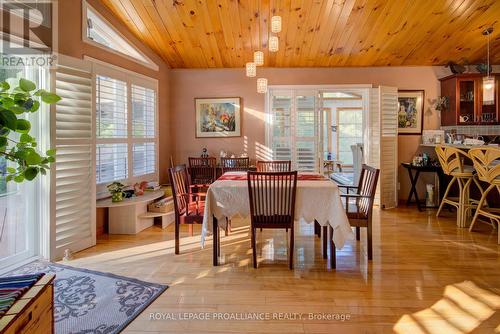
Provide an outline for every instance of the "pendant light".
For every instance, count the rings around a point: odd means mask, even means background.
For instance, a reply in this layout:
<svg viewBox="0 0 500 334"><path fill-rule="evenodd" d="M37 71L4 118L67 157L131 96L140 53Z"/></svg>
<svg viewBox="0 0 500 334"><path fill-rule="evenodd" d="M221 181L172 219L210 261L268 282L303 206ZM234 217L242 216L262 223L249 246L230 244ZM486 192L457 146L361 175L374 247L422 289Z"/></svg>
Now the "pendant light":
<svg viewBox="0 0 500 334"><path fill-rule="evenodd" d="M487 76L483 78L483 105L491 105L495 103L495 78L490 75L490 36L493 31L492 27L486 29L483 33L483 35L486 35L488 39L487 46Z"/></svg>
<svg viewBox="0 0 500 334"><path fill-rule="evenodd" d="M268 82L266 78L258 78L257 81L257 92L260 93L266 93L267 91L267 86Z"/></svg>
<svg viewBox="0 0 500 334"><path fill-rule="evenodd" d="M262 66L264 63L264 53L261 51L255 51L254 54L254 62L256 66Z"/></svg>
<svg viewBox="0 0 500 334"><path fill-rule="evenodd" d="M246 63L246 76L249 77L255 77L256 75L256 64L253 62L250 62Z"/></svg>
<svg viewBox="0 0 500 334"><path fill-rule="evenodd" d="M279 41L277 36L273 36L269 37L269 51L272 52L277 52L279 49Z"/></svg>
<svg viewBox="0 0 500 334"><path fill-rule="evenodd" d="M273 33L277 33L281 32L282 26L282 21L281 16L272 16L271 21L271 30Z"/></svg>

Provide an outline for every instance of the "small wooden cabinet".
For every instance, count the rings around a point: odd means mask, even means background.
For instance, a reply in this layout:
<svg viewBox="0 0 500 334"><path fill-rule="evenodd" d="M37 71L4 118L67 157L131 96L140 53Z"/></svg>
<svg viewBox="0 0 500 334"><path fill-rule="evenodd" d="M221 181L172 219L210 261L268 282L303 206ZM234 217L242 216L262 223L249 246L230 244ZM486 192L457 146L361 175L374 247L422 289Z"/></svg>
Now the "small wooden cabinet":
<svg viewBox="0 0 500 334"><path fill-rule="evenodd" d="M495 103L491 105L484 105L482 100L483 90L483 74L476 73L472 74L456 74L440 79L441 85L441 96L446 96L449 100L449 104L447 109L441 111L441 126L468 125L488 125L499 124L500 119L499 104L500 95L499 94L499 88L500 74L492 74L495 78Z"/></svg>

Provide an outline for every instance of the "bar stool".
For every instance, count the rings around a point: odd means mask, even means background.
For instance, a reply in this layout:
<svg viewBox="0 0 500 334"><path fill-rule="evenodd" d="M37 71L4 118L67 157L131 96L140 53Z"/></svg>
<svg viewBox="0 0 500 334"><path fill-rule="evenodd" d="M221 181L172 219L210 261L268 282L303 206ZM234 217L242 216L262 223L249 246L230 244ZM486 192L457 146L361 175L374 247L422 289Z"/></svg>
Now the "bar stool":
<svg viewBox="0 0 500 334"><path fill-rule="evenodd" d="M468 211L478 206L477 205L478 201L469 198L469 190L471 182L473 182L477 185L482 195L483 193L482 187L473 173L474 167L462 164L464 159L469 157L467 153L454 147L438 145L435 149L440 163L444 173L447 175L452 176L452 180L448 185L436 215L438 217L444 205L447 204L454 206L457 210L457 227L466 227L466 219ZM458 183L459 189L459 197L447 197L452 186L455 182Z"/></svg>
<svg viewBox="0 0 500 334"><path fill-rule="evenodd" d="M489 184L488 188L483 193L470 226L469 230L472 231L473 227L480 215L489 218L491 225L495 228L493 221L498 225L500 222L500 208L487 208L486 199L489 192L495 187L500 194L500 148L492 147L488 147L486 148L473 148L469 151L469 155L472 160L479 179L480 180ZM500 245L500 229L499 227L498 242Z"/></svg>

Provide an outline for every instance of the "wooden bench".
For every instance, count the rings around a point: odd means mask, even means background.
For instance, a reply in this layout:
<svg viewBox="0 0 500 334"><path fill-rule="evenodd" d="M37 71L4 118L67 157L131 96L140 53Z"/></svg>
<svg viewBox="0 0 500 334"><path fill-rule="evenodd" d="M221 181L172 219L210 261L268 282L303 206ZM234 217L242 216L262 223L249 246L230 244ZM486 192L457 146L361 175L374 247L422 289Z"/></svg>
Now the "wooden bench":
<svg viewBox="0 0 500 334"><path fill-rule="evenodd" d="M53 299L54 293L53 282L56 275L50 274L46 274L19 299L12 306L3 317L0 318L0 334L38 333L54 333Z"/></svg>

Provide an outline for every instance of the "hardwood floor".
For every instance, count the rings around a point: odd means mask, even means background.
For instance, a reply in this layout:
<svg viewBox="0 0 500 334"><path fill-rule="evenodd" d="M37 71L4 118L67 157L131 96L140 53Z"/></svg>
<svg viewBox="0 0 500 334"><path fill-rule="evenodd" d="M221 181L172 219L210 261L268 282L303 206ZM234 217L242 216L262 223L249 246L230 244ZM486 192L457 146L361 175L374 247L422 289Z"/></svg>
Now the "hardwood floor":
<svg viewBox="0 0 500 334"><path fill-rule="evenodd" d="M500 333L500 247L497 243L497 232L484 224L478 224L478 233L456 228L454 213L445 213L448 217L436 219L435 211L419 212L413 207L384 211L375 210L374 225L374 260L367 264L365 248L365 231L361 235L361 242L351 241L337 253L337 270L330 270L321 254L321 241L313 236L313 225L303 223L296 227L295 258L295 270L289 271L287 264L284 232L266 230L258 235L258 246L262 251L258 270L252 269L249 231L246 220L233 220L233 234L222 238L221 252L225 262L219 267L213 267L211 243L204 249L199 248L199 226L194 237L189 237L186 228L182 234L180 255L174 256L173 226L163 230L155 226L135 236L110 236L100 239L97 246L79 253L69 264L170 285L169 289L127 327L126 333L405 333L447 334L452 333ZM189 314L201 316L200 312L209 312L211 317L242 317L251 312L269 320L238 320L234 319L180 320ZM319 316L332 317L309 320L309 313ZM281 314L288 319L277 319Z"/></svg>

